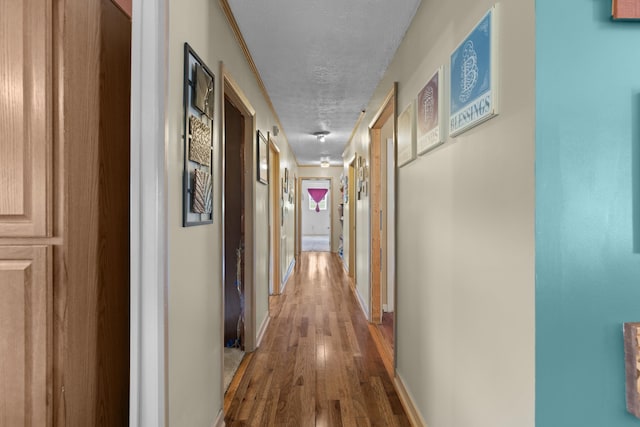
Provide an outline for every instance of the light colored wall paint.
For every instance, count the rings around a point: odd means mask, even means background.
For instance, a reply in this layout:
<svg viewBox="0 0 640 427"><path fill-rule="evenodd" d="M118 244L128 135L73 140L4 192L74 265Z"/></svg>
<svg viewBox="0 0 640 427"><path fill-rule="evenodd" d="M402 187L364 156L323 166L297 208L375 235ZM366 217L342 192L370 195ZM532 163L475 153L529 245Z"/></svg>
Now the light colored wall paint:
<svg viewBox="0 0 640 427"><path fill-rule="evenodd" d="M638 426L640 421L625 411L624 365L622 323L640 320L638 305L640 298L640 88L638 44L640 29L639 23L611 22L610 2L596 2L536 0L537 87L536 102L536 415L537 427L573 426L590 427L609 426L613 427Z"/></svg>
<svg viewBox="0 0 640 427"><path fill-rule="evenodd" d="M398 174L397 235L397 368L427 425L450 427L530 427L534 425L534 52L534 0L502 0L500 4L501 81L501 115L455 138L448 138L444 145L400 169ZM411 102L438 66L448 64L450 53L492 5L490 1L456 0L448 1L424 0L385 75L368 104L366 118L345 153L345 161L354 153L368 153L368 125L395 81L399 82L398 104L401 108ZM368 276L369 230L369 201L367 197L358 205L358 290L368 298Z"/></svg>
<svg viewBox="0 0 640 427"><path fill-rule="evenodd" d="M168 176L169 269L168 319L168 402L169 426L210 426L222 408L221 363L222 358L221 315L221 183L221 158L220 111L222 104L219 61L224 61L226 67L242 89L256 111L257 129L268 131L275 121L217 2L205 0L170 0L169 39L168 148L167 158ZM216 109L214 121L214 223L210 225L182 228L183 118L182 92L183 82L183 42L188 42L216 75ZM255 189L256 226L255 284L256 288L256 331L268 313L268 187L257 183ZM295 160L284 138L280 136L277 140L283 165L295 169ZM286 240L292 248L293 230L291 226L286 229ZM255 167L250 167L251 178L255 184Z"/></svg>
<svg viewBox="0 0 640 427"><path fill-rule="evenodd" d="M300 177L307 177L332 178L332 207L333 213L332 234L332 252L338 252L340 233L341 235L342 224L340 223L339 204L342 200L342 194L340 190L340 177L343 172L343 167L333 167L326 168L307 166L299 166L298 170Z"/></svg>
<svg viewBox="0 0 640 427"><path fill-rule="evenodd" d="M302 181L301 204L301 232L302 236L307 235L331 235L331 213L335 198L331 191L331 180L305 180ZM315 207L315 202L309 203L311 198L308 192L309 188L326 188L328 191L326 196L327 200L327 209L316 212L315 209L310 209L310 205Z"/></svg>

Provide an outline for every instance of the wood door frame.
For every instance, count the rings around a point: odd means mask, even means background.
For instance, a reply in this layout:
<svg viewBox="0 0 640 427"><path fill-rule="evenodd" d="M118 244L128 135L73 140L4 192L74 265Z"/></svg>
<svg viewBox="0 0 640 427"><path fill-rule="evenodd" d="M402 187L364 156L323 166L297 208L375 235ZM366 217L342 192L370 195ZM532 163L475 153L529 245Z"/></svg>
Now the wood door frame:
<svg viewBox="0 0 640 427"><path fill-rule="evenodd" d="M256 293L255 285L256 281L256 269L253 262L256 258L255 231L255 217L256 205L254 196L257 179L255 164L255 145L254 140L256 132L255 110L240 87L221 61L220 65L221 87L220 127L221 155L221 188L225 189L225 112L224 103L226 98L243 115L245 124L244 141L245 163L243 167L246 176L244 192L244 240L244 273L245 321L244 342L245 352L253 352L256 347L256 309L255 305ZM225 250L225 193L221 191L221 206L222 210L220 223L222 239L221 245L222 271L221 283L225 283L225 262L224 258ZM222 338L224 335L224 287L220 286L221 305L220 322L220 331ZM219 355L221 360L220 383L221 396L224 396L224 361L222 350Z"/></svg>
<svg viewBox="0 0 640 427"><path fill-rule="evenodd" d="M369 125L370 144L369 149L369 177L370 195L369 199L370 215L370 282L370 322L377 324L381 323L382 317L381 290L381 252L383 243L381 237L381 192L383 191L380 172L382 143L381 138L381 129L389 119L393 120L393 137L396 141L397 125L396 121L397 113L397 83L394 83L393 87L387 95Z"/></svg>
<svg viewBox="0 0 640 427"><path fill-rule="evenodd" d="M272 274L272 284L273 288L268 290L270 295L279 295L281 286L280 255L281 220L279 203L281 199L281 193L279 159L280 151L273 138L269 138L270 161L269 168L269 186L270 190L269 205L270 219L269 248L272 253L270 255L270 262L273 269ZM277 167L272 170L274 163Z"/></svg>
<svg viewBox="0 0 640 427"><path fill-rule="evenodd" d="M349 234L349 250L348 254L349 261L348 274L353 279L352 286L356 287L356 212L357 200L355 180L356 176L356 156L354 155L348 163L348 190L349 228L347 231Z"/></svg>
<svg viewBox="0 0 640 427"><path fill-rule="evenodd" d="M333 177L325 177L311 176L309 177L298 177L300 193L296 198L299 198L298 208L299 221L297 221L296 230L296 234L298 243L298 247L301 253L302 252L301 247L302 206L301 201L301 196L302 184L304 180L319 181L329 181L329 199L327 202L328 209L330 212L330 231L329 235L330 239L330 248L329 252L332 253L333 243L333 222L334 218L333 211L333 192L334 186Z"/></svg>

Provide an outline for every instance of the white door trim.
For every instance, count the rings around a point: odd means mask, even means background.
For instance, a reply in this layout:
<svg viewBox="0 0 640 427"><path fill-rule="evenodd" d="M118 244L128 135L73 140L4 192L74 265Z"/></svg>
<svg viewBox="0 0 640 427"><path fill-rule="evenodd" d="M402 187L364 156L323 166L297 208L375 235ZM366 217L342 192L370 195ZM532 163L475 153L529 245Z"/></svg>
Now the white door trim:
<svg viewBox="0 0 640 427"><path fill-rule="evenodd" d="M131 115L130 260L130 406L129 423L131 427L162 427L166 425L166 372L167 294L168 284L167 201L166 122L168 58L168 15L167 0L134 0L133 5L132 24Z"/></svg>

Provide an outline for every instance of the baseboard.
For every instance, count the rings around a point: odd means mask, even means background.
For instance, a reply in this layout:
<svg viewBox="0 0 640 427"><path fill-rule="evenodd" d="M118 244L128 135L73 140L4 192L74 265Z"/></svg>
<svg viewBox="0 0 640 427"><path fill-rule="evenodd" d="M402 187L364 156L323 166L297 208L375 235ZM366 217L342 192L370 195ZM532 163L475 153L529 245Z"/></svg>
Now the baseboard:
<svg viewBox="0 0 640 427"><path fill-rule="evenodd" d="M257 337L256 343L256 347L259 347L265 334L267 329L270 322L270 317L268 313L267 314L260 327Z"/></svg>
<svg viewBox="0 0 640 427"><path fill-rule="evenodd" d="M352 290L362 310L367 321L369 321L370 320L369 315L369 311L368 307L357 288L357 285L352 286Z"/></svg>
<svg viewBox="0 0 640 427"><path fill-rule="evenodd" d="M224 413L221 409L218 413L218 414L212 425L212 427L225 427L224 417Z"/></svg>
<svg viewBox="0 0 640 427"><path fill-rule="evenodd" d="M395 372L393 358L393 350L390 345L383 337L378 326L371 323L369 323L369 330L372 338L379 352L384 365L390 378L394 378Z"/></svg>
<svg viewBox="0 0 640 427"><path fill-rule="evenodd" d="M286 287L286 285L293 271L293 269L295 265L295 257L294 257L291 262L285 275L280 287L280 293L281 295L284 291Z"/></svg>
<svg viewBox="0 0 640 427"><path fill-rule="evenodd" d="M416 407L415 402L412 396L405 386L402 378L397 372L394 381L395 387L403 407L407 415L412 426L419 427L427 427L426 423L419 412Z"/></svg>

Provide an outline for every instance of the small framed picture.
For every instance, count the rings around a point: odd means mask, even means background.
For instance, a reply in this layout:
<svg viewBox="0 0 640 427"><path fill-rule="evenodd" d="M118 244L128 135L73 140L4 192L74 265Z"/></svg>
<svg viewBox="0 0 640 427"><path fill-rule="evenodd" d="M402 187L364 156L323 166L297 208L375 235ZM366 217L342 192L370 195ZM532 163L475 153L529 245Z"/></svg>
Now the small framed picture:
<svg viewBox="0 0 640 427"><path fill-rule="evenodd" d="M444 142L443 121L443 102L442 89L443 67L439 67L436 71L430 78L417 96L416 127L417 150L418 154L423 154L436 147Z"/></svg>
<svg viewBox="0 0 640 427"><path fill-rule="evenodd" d="M414 115L414 104L412 102L405 108L398 118L397 143L397 157L398 167L401 167L409 163L414 160L416 156L415 151L415 138Z"/></svg>
<svg viewBox="0 0 640 427"><path fill-rule="evenodd" d="M268 139L258 129L256 138L257 144L257 180L265 185L268 184L269 168L269 163L268 158L269 154Z"/></svg>

